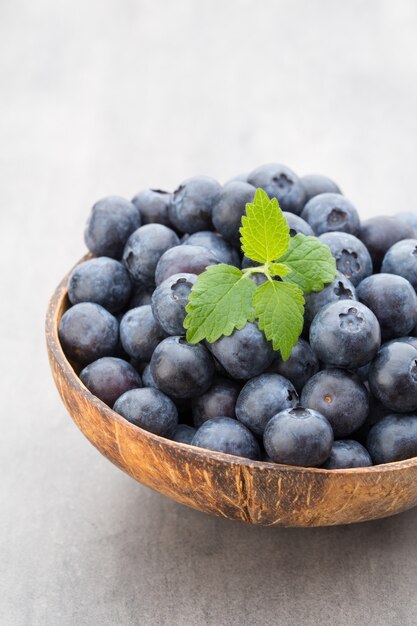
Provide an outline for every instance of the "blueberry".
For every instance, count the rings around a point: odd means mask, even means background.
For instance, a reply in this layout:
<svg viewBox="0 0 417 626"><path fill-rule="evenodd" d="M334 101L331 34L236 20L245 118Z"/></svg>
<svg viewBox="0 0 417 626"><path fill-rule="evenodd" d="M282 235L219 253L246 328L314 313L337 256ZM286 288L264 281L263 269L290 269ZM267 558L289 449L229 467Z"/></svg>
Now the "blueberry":
<svg viewBox="0 0 417 626"><path fill-rule="evenodd" d="M417 349L408 343L400 342L390 342L381 348L371 365L369 373L369 385L374 396L388 408L393 411L403 413L417 410Z"/></svg>
<svg viewBox="0 0 417 626"><path fill-rule="evenodd" d="M329 246L333 256L335 258L338 271L351 281L355 288L363 279L372 274L373 269L371 256L363 243L356 237L350 233L332 232L325 233L319 237L320 241Z"/></svg>
<svg viewBox="0 0 417 626"><path fill-rule="evenodd" d="M248 381L242 389L237 400L236 407L236 417L258 437L262 437L267 424L272 417L285 409L294 408L299 405L298 395L294 387L290 381L282 376L277 374L263 374Z"/></svg>
<svg viewBox="0 0 417 626"><path fill-rule="evenodd" d="M166 437L170 437L174 434L178 424L178 415L176 407L173 401L158 389L152 388L141 388L128 391L118 398L114 406L114 411L118 413L131 423L143 429L160 436Z"/></svg>
<svg viewBox="0 0 417 626"><path fill-rule="evenodd" d="M260 459L260 450L259 445L254 435L242 424L236 420L225 416L218 417L204 422L195 435L192 441L192 445L210 450L224 453L256 460Z"/></svg>
<svg viewBox="0 0 417 626"><path fill-rule="evenodd" d="M359 368L373 359L379 349L381 341L381 333L378 321L373 312L361 303L343 300L329 304L321 309L312 322L310 330L310 344L317 357L326 364L353 369Z"/></svg>
<svg viewBox="0 0 417 626"><path fill-rule="evenodd" d="M177 408L179 417L178 418L179 422L193 426L193 423L191 409L192 398L182 398L172 397L172 399Z"/></svg>
<svg viewBox="0 0 417 626"><path fill-rule="evenodd" d="M244 255L242 258L241 265L241 269L246 269L250 267L255 267L260 265L260 263L252 260L247 257Z"/></svg>
<svg viewBox="0 0 417 626"><path fill-rule="evenodd" d="M172 247L179 245L179 239L175 232L162 224L148 224L136 230L129 238L126 244L123 254L123 260L130 274L133 281L140 283L145 287L150 287L155 284L155 272L158 262L163 254Z"/></svg>
<svg viewBox="0 0 417 626"><path fill-rule="evenodd" d="M396 217L388 216L378 216L369 219L363 222L358 236L368 249L373 261L374 272L378 272L384 257L389 248L402 239L414 238L414 229L410 226Z"/></svg>
<svg viewBox="0 0 417 626"><path fill-rule="evenodd" d="M122 345L120 339L120 332L118 342L116 348L112 354L113 357L119 358L131 363L135 369L136 368L140 373L140 367L137 367L137 364L134 362L132 362L131 356L127 354ZM120 328L120 321L123 317L123 313L121 313L116 316L116 318L119 323L119 330Z"/></svg>
<svg viewBox="0 0 417 626"><path fill-rule="evenodd" d="M180 273L171 276L165 280L157 287L152 296L152 310L155 318L164 331L169 335L185 335L183 324L186 314L185 308L188 302L190 292L197 278L196 274Z"/></svg>
<svg viewBox="0 0 417 626"><path fill-rule="evenodd" d="M125 392L142 386L140 375L132 365L121 359L112 357L103 357L85 367L80 374L80 379L91 392L109 406L112 407L118 398Z"/></svg>
<svg viewBox="0 0 417 626"><path fill-rule="evenodd" d="M264 334L255 323L248 322L241 330L236 330L229 336L223 336L215 342L207 345L211 353L214 355L230 376L236 379L247 380L262 373L271 363L274 353L271 344L266 339Z"/></svg>
<svg viewBox="0 0 417 626"><path fill-rule="evenodd" d="M367 437L372 427L377 423L384 417L392 412L380 402L370 393L369 395L370 407L368 416L362 426L353 433L352 433L351 437L356 440L363 445L366 446Z"/></svg>
<svg viewBox="0 0 417 626"><path fill-rule="evenodd" d="M63 349L68 357L82 363L89 363L102 357L112 355L118 346L119 325L116 318L100 305L92 303L81 303L75 305L65 312L61 319L59 326L59 336Z"/></svg>
<svg viewBox="0 0 417 626"><path fill-rule="evenodd" d="M392 414L385 417L372 428L368 436L367 443L367 447L372 459L375 464L382 464L405 460L417 456L417 415L406 415Z"/></svg>
<svg viewBox="0 0 417 626"><path fill-rule="evenodd" d="M237 251L220 235L212 231L200 231L188 236L186 236L181 245L186 245L201 246L207 248L211 253L217 257L220 262L238 267L240 266L240 257Z"/></svg>
<svg viewBox="0 0 417 626"><path fill-rule="evenodd" d="M177 230L183 233L192 233L203 230L208 230L212 229L212 210L218 199L222 188L218 182L212 178L207 176L195 176L184 181L176 190L173 194L169 210L169 215L171 222Z"/></svg>
<svg viewBox="0 0 417 626"><path fill-rule="evenodd" d="M155 275L155 281L157 286L174 274L185 273L198 275L204 271L207 266L218 264L219 260L211 251L204 247L191 245L181 245L170 249L162 255L157 265Z"/></svg>
<svg viewBox="0 0 417 626"><path fill-rule="evenodd" d="M229 379L227 372L217 359L212 355L213 363L214 361L215 372L216 376Z"/></svg>
<svg viewBox="0 0 417 626"><path fill-rule="evenodd" d="M314 236L313 230L309 224L303 219L299 216L293 213L287 212L282 212L285 218L290 229L290 236L292 237L298 234L302 234L306 236Z"/></svg>
<svg viewBox="0 0 417 626"><path fill-rule="evenodd" d="M113 259L106 257L101 257L85 261L77 265L70 275L68 287L68 296L71 303L76 304L83 302L91 302L99 304L111 312L115 313L125 308L130 298L132 286L128 273L122 263Z"/></svg>
<svg viewBox="0 0 417 626"><path fill-rule="evenodd" d="M130 357L126 352L126 356L124 360L129 361L130 364L142 375L145 369L149 364L148 362ZM143 386L147 386L145 385L143 384Z"/></svg>
<svg viewBox="0 0 417 626"><path fill-rule="evenodd" d="M141 226L141 217L139 212L135 205L123 198L115 196L111 196L98 201L92 208L85 230L85 242L89 250L97 256L105 256L113 258L120 259L126 242L131 233Z"/></svg>
<svg viewBox="0 0 417 626"><path fill-rule="evenodd" d="M367 382L369 373L370 366L370 362L359 368L357 368L355 372L356 374L363 383Z"/></svg>
<svg viewBox="0 0 417 626"><path fill-rule="evenodd" d="M205 347L200 344L194 345L188 344L182 337L168 337L157 346L151 358L151 374L158 388L170 396L177 398L192 398L204 393L208 390L212 382L214 373L214 364L210 354Z"/></svg>
<svg viewBox="0 0 417 626"><path fill-rule="evenodd" d="M150 367L150 363L147 363L145 367L142 372L142 383L144 387L152 387L156 388L157 387L152 375Z"/></svg>
<svg viewBox="0 0 417 626"><path fill-rule="evenodd" d="M369 395L366 388L357 376L340 369L326 369L315 374L306 384L302 391L300 402L302 406L317 411L326 417L333 429L335 437L339 438L348 436L360 427L365 421L369 413Z"/></svg>
<svg viewBox="0 0 417 626"><path fill-rule="evenodd" d="M411 284L405 278L391 274L374 274L361 282L357 289L357 294L360 301L373 311L379 322L381 330L382 339L386 340L407 335L413 329L417 322L417 295Z"/></svg>
<svg viewBox="0 0 417 626"><path fill-rule="evenodd" d="M297 392L300 393L305 384L319 369L319 362L308 342L300 338L296 346L294 347L288 360L284 361L279 351L272 364L268 369L269 372L280 374L289 380L294 386Z"/></svg>
<svg viewBox="0 0 417 626"><path fill-rule="evenodd" d="M148 291L143 285L139 284L132 284L132 290L131 297L128 304L127 308L132 309L144 305L151 304L152 295L152 291Z"/></svg>
<svg viewBox="0 0 417 626"><path fill-rule="evenodd" d="M193 421L196 427L201 426L206 421L221 416L235 418L235 409L236 403L240 390L240 385L233 381L222 378L217 378L206 392L192 400L192 409Z"/></svg>
<svg viewBox="0 0 417 626"><path fill-rule="evenodd" d="M312 321L319 311L325 306L330 303L342 300L357 300L355 287L352 284L343 274L339 274L332 282L328 284L320 292L313 292L304 295L305 301L305 310L304 321L306 330L310 327Z"/></svg>
<svg viewBox="0 0 417 626"><path fill-rule="evenodd" d="M413 347L417 349L417 337L413 336L403 336L405 337L400 337L396 338L385 344L383 345L388 345L395 342L399 342L408 344L413 346Z"/></svg>
<svg viewBox="0 0 417 626"><path fill-rule="evenodd" d="M329 457L322 467L326 469L343 469L363 467L367 467L372 465L372 460L366 448L358 442L353 440L341 440L339 441L335 441L332 447L331 452Z"/></svg>
<svg viewBox="0 0 417 626"><path fill-rule="evenodd" d="M274 463L274 462L268 455L265 450L263 446L263 444L260 445L261 451L261 460L268 463Z"/></svg>
<svg viewBox="0 0 417 626"><path fill-rule="evenodd" d="M258 286L262 285L263 284L268 281L267 277L264 274L260 273L255 273L249 276L249 278Z"/></svg>
<svg viewBox="0 0 417 626"><path fill-rule="evenodd" d="M165 338L166 334L155 319L150 305L145 305L129 310L123 317L120 324L120 334L121 342L125 351L132 357L141 361L149 361L157 345Z"/></svg>
<svg viewBox="0 0 417 626"><path fill-rule="evenodd" d="M306 195L306 199L307 203L311 198L321 194L328 193L341 194L341 191L337 184L329 178L327 176L315 174L302 176L300 179L305 191Z"/></svg>
<svg viewBox="0 0 417 626"><path fill-rule="evenodd" d="M326 418L314 410L302 408L294 408L285 410L272 417L265 428L264 437L264 445L267 455L275 462L284 464L308 467L318 467L324 463L330 455L333 442L333 433L330 425Z"/></svg>
<svg viewBox="0 0 417 626"><path fill-rule="evenodd" d="M170 227L172 226L169 217L169 208L171 201L171 195L169 192L157 189L147 189L140 192L132 199L132 203L137 207L141 215L143 224L158 223Z"/></svg>
<svg viewBox="0 0 417 626"><path fill-rule="evenodd" d="M410 226L414 229L414 237L417 237L417 213L415 212L402 212L396 215L396 217Z"/></svg>
<svg viewBox="0 0 417 626"><path fill-rule="evenodd" d="M360 225L359 215L352 203L343 196L337 193L323 193L312 198L305 206L302 212L301 217L310 225L317 236L327 232L334 231L345 232L354 235L358 233Z"/></svg>
<svg viewBox="0 0 417 626"><path fill-rule="evenodd" d="M256 188L261 188L267 193L270 198L275 197L278 199L281 209L299 215L301 212L306 202L306 193L302 184L298 176L289 168L281 164L267 164L257 168L248 175L248 182Z"/></svg>
<svg viewBox="0 0 417 626"><path fill-rule="evenodd" d="M191 444L194 437L196 433L196 429L186 424L178 424L178 425L172 437L173 440L177 442L187 444Z"/></svg>
<svg viewBox="0 0 417 626"><path fill-rule="evenodd" d="M387 252L383 260L381 268L381 272L398 275L408 280L412 285L414 289L417 289L417 239L405 239L393 245Z"/></svg>
<svg viewBox="0 0 417 626"><path fill-rule="evenodd" d="M255 188L246 182L236 182L227 183L223 188L215 205L214 204L212 219L216 230L230 243L238 249L240 249L240 235L239 230L241 226L241 217L245 214L246 204L252 202L255 194Z"/></svg>

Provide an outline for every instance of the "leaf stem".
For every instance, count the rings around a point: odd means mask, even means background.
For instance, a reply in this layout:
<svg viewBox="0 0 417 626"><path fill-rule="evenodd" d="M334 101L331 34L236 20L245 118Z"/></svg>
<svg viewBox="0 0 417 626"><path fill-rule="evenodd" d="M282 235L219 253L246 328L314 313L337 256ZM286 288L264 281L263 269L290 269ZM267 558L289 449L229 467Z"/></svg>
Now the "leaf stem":
<svg viewBox="0 0 417 626"><path fill-rule="evenodd" d="M243 276L244 277L252 275L250 274L258 273L262 273L269 280L267 281L273 282L273 278L271 276L268 265L268 262L264 264L259 266L258 266L246 268L242 270Z"/></svg>
<svg viewBox="0 0 417 626"><path fill-rule="evenodd" d="M255 273L264 273L264 274L268 271L267 268L267 264L262 265L243 269L242 268L242 273L246 276Z"/></svg>

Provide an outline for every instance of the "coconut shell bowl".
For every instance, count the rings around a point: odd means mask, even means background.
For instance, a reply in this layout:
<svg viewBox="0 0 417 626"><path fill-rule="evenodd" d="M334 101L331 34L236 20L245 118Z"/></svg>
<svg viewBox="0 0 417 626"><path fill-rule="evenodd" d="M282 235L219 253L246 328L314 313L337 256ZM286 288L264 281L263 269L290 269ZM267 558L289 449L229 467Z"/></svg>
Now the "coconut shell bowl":
<svg viewBox="0 0 417 626"><path fill-rule="evenodd" d="M90 442L113 463L139 482L181 503L207 513L256 525L294 527L313 527L356 523L390 516L409 509L417 504L417 458L365 468L339 470L309 469L251 460L198 448L166 439L139 428L127 421L90 393L80 380L72 365L63 352L58 336L58 325L69 304L67 294L68 274L53 294L47 311L46 328L47 346L52 373L59 393L71 417Z"/></svg>

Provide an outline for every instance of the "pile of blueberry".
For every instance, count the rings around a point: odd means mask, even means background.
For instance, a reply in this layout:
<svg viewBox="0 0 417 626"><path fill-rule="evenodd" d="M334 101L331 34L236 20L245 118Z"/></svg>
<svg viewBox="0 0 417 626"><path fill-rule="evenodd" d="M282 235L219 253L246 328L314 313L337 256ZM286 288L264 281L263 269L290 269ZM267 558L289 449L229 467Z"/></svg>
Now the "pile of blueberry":
<svg viewBox="0 0 417 626"><path fill-rule="evenodd" d="M333 181L321 175L299 177L286 167L272 163L221 185L211 177L199 176L184 181L173 194L155 189L142 191L129 201L119 197L103 198L93 206L85 231L85 242L95 257L76 266L69 279L68 295L71 306L60 320L59 337L66 354L76 367L86 388L130 422L153 433L179 442L256 460L329 469L360 467L406 459L417 455L417 213L402 213L395 217L379 216L360 222L358 212ZM183 324L188 297L197 277L207 266L219 263L245 267L249 261L241 256L239 233L242 217L258 186L279 200L292 234L315 235L330 247L340 274L320 292L306 295L304 332L287 362L275 351L254 322L211 344L187 344Z"/></svg>

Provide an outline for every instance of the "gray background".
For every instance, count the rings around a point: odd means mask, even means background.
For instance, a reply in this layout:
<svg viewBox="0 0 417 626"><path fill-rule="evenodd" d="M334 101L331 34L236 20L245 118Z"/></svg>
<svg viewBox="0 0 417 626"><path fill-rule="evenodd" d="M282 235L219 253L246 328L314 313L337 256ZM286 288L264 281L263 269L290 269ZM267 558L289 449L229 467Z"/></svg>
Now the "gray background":
<svg viewBox="0 0 417 626"><path fill-rule="evenodd" d="M179 506L131 480L98 454L78 432L60 402L49 373L43 340L43 319L48 297L64 273L84 253L82 230L90 207L97 198L112 193L129 197L142 188L152 186L173 189L184 177L205 172L222 180L270 160L283 161L300 173L323 172L335 178L364 215L415 209L417 114L417 4L412 1L327 1L149 0L0 0L0 295L1 430L0 435L0 624L5 625L229 625L416 625L417 509L389 520L355 526L325 529L258 529L210 517Z"/></svg>

